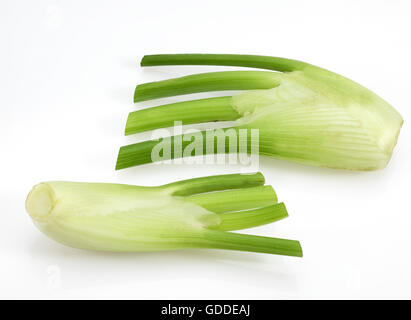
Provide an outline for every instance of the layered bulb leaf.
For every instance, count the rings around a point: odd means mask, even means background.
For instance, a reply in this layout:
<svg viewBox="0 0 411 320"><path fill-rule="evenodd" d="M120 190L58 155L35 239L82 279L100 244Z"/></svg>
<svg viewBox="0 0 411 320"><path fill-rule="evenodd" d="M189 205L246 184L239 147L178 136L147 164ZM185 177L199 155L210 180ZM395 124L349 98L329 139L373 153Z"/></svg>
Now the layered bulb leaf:
<svg viewBox="0 0 411 320"><path fill-rule="evenodd" d="M134 98L135 102L168 96L198 92L221 90L247 90L237 95L226 97L189 101L141 110L130 113L126 128L126 134L130 134L170 126L177 120L186 124L215 121L235 121L234 129L257 129L259 133L259 154L281 159L318 166L351 170L372 170L384 168L389 161L396 143L403 120L400 114L384 100L366 88L344 77L329 71L300 61L271 57L239 55L185 54L181 55L157 55L143 57L142 66L190 64L228 65L261 68L279 71L240 71L218 72L202 74L144 84L137 86ZM149 141L121 147L117 163L117 169L152 162L149 156L155 141ZM171 154L170 158L178 156Z"/></svg>
<svg viewBox="0 0 411 320"><path fill-rule="evenodd" d="M403 121L399 113L383 100L370 91L347 79L336 77L331 73L315 68L303 71L295 71L281 75L281 85L272 89L250 91L232 97L232 106L243 117L236 121L242 127L259 129L260 149L261 154L308 164L341 169L362 170L371 170L384 168L390 159Z"/></svg>
<svg viewBox="0 0 411 320"><path fill-rule="evenodd" d="M264 186L264 178L260 173L244 175L240 174L206 177L181 181L158 187L146 187L116 184L67 182L59 181L41 183L35 186L29 194L26 201L26 209L36 225L43 233L62 244L81 249L121 252L130 252L168 250L188 248L211 248L237 250L296 256L302 256L301 246L298 241L233 233L228 231L248 228L280 220L288 215L284 205L278 202L274 190L269 186Z"/></svg>

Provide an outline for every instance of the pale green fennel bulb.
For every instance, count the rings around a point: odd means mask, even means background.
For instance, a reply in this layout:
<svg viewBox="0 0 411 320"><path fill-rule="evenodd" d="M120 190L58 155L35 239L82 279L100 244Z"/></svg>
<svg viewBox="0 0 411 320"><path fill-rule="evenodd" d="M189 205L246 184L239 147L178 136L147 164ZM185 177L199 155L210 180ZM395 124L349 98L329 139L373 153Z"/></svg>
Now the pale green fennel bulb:
<svg viewBox="0 0 411 320"><path fill-rule="evenodd" d="M144 187L118 184L69 182L57 181L41 183L35 186L29 194L26 201L26 209L36 225L43 233L62 244L81 249L120 252L130 252L168 250L187 248L216 248L298 256L303 255L298 241L233 233L227 231L248 228L276 221L287 216L287 211L282 203L278 203L275 193L270 186L264 186L264 179L261 173L246 175L230 175L216 176L186 180L158 187Z"/></svg>

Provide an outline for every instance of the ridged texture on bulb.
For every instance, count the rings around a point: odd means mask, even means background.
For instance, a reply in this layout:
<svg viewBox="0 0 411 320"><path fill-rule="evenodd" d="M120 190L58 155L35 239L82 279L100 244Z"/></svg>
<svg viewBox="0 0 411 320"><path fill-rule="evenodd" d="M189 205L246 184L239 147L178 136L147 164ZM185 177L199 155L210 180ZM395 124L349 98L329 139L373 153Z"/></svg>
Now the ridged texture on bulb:
<svg viewBox="0 0 411 320"><path fill-rule="evenodd" d="M44 183L35 186L28 197L26 204L27 210L40 230L55 240L64 244L75 247L85 249L111 251L150 251L158 249L172 249L180 246L201 231L204 227L219 223L219 219L217 215L199 206L155 189L135 186L115 184L62 182L57 181ZM49 209L48 213L39 215L33 209L37 204L38 198L42 191L38 191L39 188L50 193L51 206L44 201L42 205ZM35 194L36 198L31 197Z"/></svg>
<svg viewBox="0 0 411 320"><path fill-rule="evenodd" d="M382 99L370 91L352 81L325 70L313 67L303 71L295 71L282 75L282 80L279 86L273 89L248 91L232 97L232 107L244 117L237 121L240 126L250 128L259 128L260 148L261 153L275 157L308 164L341 169L360 170L371 170L384 168L390 159L394 147L403 121L398 112Z"/></svg>

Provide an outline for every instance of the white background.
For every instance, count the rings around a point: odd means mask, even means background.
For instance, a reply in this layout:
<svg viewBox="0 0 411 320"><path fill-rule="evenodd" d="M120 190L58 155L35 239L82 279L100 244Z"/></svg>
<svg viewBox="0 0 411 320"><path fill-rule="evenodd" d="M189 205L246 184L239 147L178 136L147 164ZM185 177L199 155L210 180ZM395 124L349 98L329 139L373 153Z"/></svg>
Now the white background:
<svg viewBox="0 0 411 320"><path fill-rule="evenodd" d="M272 1L153 1L20 1L2 0L0 6L0 98L1 179L0 200L0 298L54 298L215 299L362 298L410 298L411 272L410 151L411 81L410 55L411 1ZM246 231L262 235L300 239L305 253L303 259L240 252L188 250L176 252L123 254L88 252L65 247L47 238L34 227L24 208L25 197L34 184L48 180L94 181L155 185L186 178L240 171L239 167L211 166L147 165L116 172L114 168L118 148L122 145L148 138L147 134L124 137L123 132L128 112L138 108L218 94L203 94L152 101L133 105L132 97L135 84L193 73L226 69L214 67L174 67L140 68L139 61L145 53L250 53L294 58L322 66L353 79L374 91L391 103L406 119L389 166L383 171L359 173L316 168L265 158L260 160L260 169L288 207L290 217L284 221Z"/></svg>

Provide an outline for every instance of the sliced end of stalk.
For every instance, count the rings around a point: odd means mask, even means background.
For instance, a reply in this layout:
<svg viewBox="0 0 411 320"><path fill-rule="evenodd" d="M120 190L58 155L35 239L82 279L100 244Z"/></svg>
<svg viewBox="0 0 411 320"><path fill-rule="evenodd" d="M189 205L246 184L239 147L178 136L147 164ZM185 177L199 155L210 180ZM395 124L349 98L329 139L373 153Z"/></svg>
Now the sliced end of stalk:
<svg viewBox="0 0 411 320"><path fill-rule="evenodd" d="M52 211L55 203L55 199L53 190L45 183L41 183L33 187L33 188L28 195L25 205L27 211L30 215L33 218L40 221L48 217Z"/></svg>
<svg viewBox="0 0 411 320"><path fill-rule="evenodd" d="M151 156L152 149L160 142L154 140L150 140L139 143L123 146L120 148L116 163L115 169L118 170L138 165L140 165L154 162Z"/></svg>

